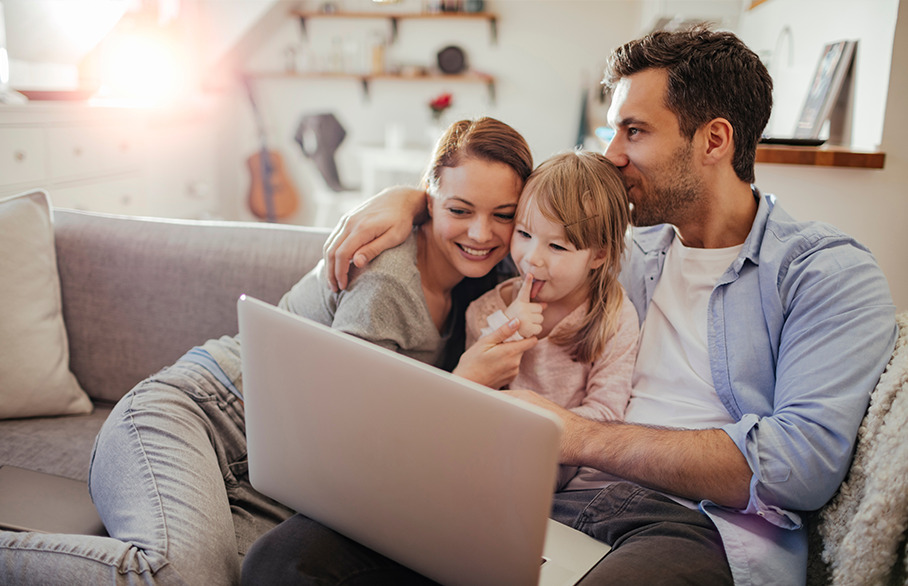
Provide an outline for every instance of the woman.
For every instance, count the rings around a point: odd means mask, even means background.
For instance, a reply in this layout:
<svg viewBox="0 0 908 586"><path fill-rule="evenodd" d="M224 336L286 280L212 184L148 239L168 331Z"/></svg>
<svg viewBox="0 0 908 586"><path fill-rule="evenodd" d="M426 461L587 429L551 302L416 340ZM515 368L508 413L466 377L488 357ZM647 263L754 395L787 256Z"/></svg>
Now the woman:
<svg viewBox="0 0 908 586"><path fill-rule="evenodd" d="M241 560L249 545L265 532L292 515L292 511L254 491L248 480L239 339L225 336L192 349L176 363L137 385L116 405L96 440L88 487L111 538L0 532L0 584L29 584L51 581L91 584L230 584L239 582ZM509 126L490 118L454 123L439 141L426 177L431 220L416 230L403 245L385 253L367 269L356 272L344 294L329 292L324 267L317 267L280 300L283 307L432 364L445 365L462 350L464 309L485 285L471 281L485 277L506 256L519 194L533 166L527 142ZM473 352L461 360L461 372L494 372L496 344L489 343L490 353Z"/></svg>
<svg viewBox="0 0 908 586"><path fill-rule="evenodd" d="M404 243L383 253L372 263L361 269L353 269L347 291L331 292L324 260L298 283L280 302L283 308L435 366L450 368L463 350L463 308L457 305L465 295L454 293L458 287L482 293L494 284L494 279L483 279L507 256L519 194L532 168L530 149L516 131L491 117L454 123L439 140L423 182L427 195L428 220L412 230Z"/></svg>

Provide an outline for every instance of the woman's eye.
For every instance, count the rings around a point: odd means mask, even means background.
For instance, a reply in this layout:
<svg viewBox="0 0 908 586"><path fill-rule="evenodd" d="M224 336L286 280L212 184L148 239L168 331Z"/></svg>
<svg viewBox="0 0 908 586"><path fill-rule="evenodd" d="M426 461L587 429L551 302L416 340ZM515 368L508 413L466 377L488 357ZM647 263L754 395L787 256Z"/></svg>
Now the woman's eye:
<svg viewBox="0 0 908 586"><path fill-rule="evenodd" d="M448 212L452 214L453 215L464 215L468 213L468 210L460 208L448 208Z"/></svg>
<svg viewBox="0 0 908 586"><path fill-rule="evenodd" d="M500 214L495 214L496 218L508 222L513 221L513 220L515 216L513 213L507 214L509 213L498 213Z"/></svg>

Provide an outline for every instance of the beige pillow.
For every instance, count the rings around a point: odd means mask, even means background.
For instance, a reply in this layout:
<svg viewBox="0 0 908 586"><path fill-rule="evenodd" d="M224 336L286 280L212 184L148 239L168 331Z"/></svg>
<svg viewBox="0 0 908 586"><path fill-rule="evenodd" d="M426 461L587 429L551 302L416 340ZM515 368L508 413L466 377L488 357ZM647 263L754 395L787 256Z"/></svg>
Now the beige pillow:
<svg viewBox="0 0 908 586"><path fill-rule="evenodd" d="M35 191L0 200L0 418L14 418L89 413L92 409L92 403L69 369L69 348L61 308L61 294L56 262L50 206L45 191Z"/></svg>

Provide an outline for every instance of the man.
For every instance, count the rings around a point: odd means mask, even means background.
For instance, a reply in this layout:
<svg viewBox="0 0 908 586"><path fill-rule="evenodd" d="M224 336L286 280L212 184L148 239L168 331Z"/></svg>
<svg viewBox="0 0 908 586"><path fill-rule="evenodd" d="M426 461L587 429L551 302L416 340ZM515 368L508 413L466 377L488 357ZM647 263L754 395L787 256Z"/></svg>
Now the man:
<svg viewBox="0 0 908 586"><path fill-rule="evenodd" d="M510 392L558 413L565 423L560 460L584 468L565 490L555 495L552 516L614 547L583 583L804 583L806 578L806 534L799 511L818 509L832 497L849 467L856 434L871 393L891 354L897 332L888 284L868 250L830 226L793 220L768 196L753 188L756 145L771 112L772 79L756 55L732 34L701 29L675 33L655 33L614 51L605 78L613 93L608 122L617 131L605 154L622 172L633 208L630 254L623 267L622 281L643 325L631 399L625 423L596 423L576 416L529 391ZM361 266L408 231L411 216L400 222L401 208L423 213L419 195L397 188L347 219L326 246L342 288L350 259ZM330 564L331 557L304 550L297 553L311 567Z"/></svg>

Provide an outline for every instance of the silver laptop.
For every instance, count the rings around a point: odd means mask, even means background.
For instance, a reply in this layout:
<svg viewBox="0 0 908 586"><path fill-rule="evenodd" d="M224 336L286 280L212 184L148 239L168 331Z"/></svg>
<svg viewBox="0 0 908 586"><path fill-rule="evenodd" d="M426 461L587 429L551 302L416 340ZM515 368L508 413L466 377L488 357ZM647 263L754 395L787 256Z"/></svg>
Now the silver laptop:
<svg viewBox="0 0 908 586"><path fill-rule="evenodd" d="M561 424L555 416L541 409L244 295L238 302L250 480L255 489L442 584L548 584L573 585L607 553L609 547L580 532L548 519L556 476Z"/></svg>

